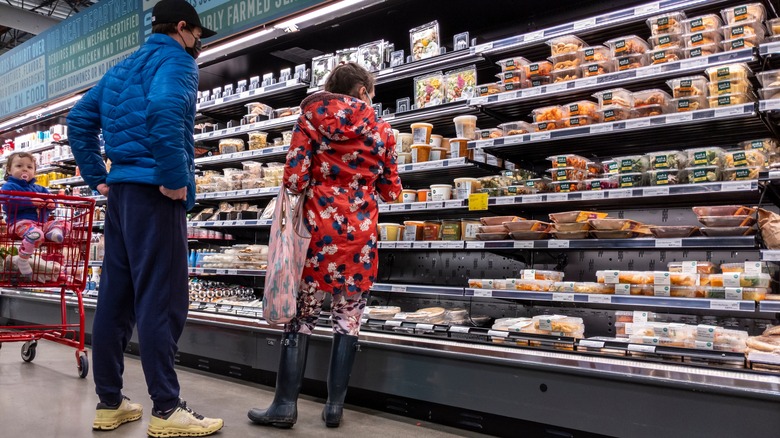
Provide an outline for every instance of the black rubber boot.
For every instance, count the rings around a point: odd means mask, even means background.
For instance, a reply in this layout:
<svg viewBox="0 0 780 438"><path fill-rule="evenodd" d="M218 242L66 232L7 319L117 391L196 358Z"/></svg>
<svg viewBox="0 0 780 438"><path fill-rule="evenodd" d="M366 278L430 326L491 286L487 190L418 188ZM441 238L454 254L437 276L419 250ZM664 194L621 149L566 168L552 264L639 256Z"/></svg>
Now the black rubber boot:
<svg viewBox="0 0 780 438"><path fill-rule="evenodd" d="M327 427L332 427L334 428L339 426L343 415L343 406L354 361L357 350L358 337L339 334L334 334L327 384L328 398L322 415Z"/></svg>
<svg viewBox="0 0 780 438"><path fill-rule="evenodd" d="M272 404L266 409L253 408L248 413L249 420L257 424L270 425L280 428L290 428L297 422L297 400L301 389L304 373L308 347L309 336L295 333L284 333L281 341L282 347L279 369L277 375L275 394Z"/></svg>

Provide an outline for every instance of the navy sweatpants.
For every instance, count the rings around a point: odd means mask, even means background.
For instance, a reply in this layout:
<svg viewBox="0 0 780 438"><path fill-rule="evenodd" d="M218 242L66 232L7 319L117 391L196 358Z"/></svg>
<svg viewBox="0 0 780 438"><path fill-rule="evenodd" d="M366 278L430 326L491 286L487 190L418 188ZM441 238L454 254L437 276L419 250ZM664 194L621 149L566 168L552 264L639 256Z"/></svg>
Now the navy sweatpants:
<svg viewBox="0 0 780 438"><path fill-rule="evenodd" d="M149 393L156 409L163 412L176 406L179 396L179 385L174 366L174 358L188 312L188 271L186 213L183 202L171 200L160 193L157 186L134 184L115 184L110 186L105 227L105 252L97 307L93 327L93 375L98 396L103 403L114 404L121 401L124 363L123 354L132 335L133 329L137 324L141 361Z"/></svg>

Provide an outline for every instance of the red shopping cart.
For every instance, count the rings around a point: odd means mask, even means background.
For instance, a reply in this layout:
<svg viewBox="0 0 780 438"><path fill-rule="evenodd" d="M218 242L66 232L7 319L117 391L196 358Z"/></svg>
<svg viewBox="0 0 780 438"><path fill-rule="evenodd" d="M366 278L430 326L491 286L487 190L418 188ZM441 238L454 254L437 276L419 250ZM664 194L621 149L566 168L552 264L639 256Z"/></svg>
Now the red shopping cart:
<svg viewBox="0 0 780 438"><path fill-rule="evenodd" d="M0 191L0 206L5 217L0 223L0 288L30 289L54 294L58 292L61 304L61 322L57 324L38 324L34 321L27 322L34 325L0 326L0 348L4 342L24 342L21 351L22 359L27 362L34 361L38 339L44 339L76 348L76 360L79 376L83 378L88 374L89 363L84 347L85 321L82 293L85 289L95 201L89 198L22 192ZM31 209L37 220L32 221L43 231L52 220L62 230L62 239L58 242L41 237L40 244L28 260L33 273L23 276L19 270L19 251L22 239L19 230L23 223L21 217L28 218ZM67 299L71 292L77 299L78 323L69 323L67 316Z"/></svg>

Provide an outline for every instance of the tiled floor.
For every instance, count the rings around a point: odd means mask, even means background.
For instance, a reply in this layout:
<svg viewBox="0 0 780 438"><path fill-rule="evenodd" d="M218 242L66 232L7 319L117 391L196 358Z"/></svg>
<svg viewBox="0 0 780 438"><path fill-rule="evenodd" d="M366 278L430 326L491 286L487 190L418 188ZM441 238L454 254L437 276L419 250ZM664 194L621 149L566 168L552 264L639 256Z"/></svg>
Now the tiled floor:
<svg viewBox="0 0 780 438"><path fill-rule="evenodd" d="M124 425L112 432L93 432L90 428L97 400L91 376L81 379L77 377L74 349L41 340L37 349L37 356L32 363L22 362L20 355L21 343L0 344L0 426L0 437L82 437L94 435L105 438L144 437L152 404L148 397L139 360L133 358L126 358L125 381L125 392L131 399L144 405L145 413L141 421ZM299 420L293 429L285 430L252 425L246 417L248 408L266 406L273 399L273 389L180 368L178 373L182 388L182 396L195 411L203 415L224 418L225 426L216 437L378 437L478 437L482 435L353 406L348 406L342 425L339 429L327 429L320 417L323 401L305 396L299 400Z"/></svg>

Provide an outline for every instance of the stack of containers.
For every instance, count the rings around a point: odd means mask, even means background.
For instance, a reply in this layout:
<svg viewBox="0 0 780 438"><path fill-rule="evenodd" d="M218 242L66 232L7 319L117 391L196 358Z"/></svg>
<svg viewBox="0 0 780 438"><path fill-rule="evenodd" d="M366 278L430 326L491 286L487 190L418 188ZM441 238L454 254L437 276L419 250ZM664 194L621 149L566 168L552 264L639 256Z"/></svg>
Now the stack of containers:
<svg viewBox="0 0 780 438"><path fill-rule="evenodd" d="M709 103L708 99L709 93L707 78L703 76L691 76L669 80L666 83L672 91L673 98L670 103L669 108L670 112L683 112L692 111L709 108Z"/></svg>
<svg viewBox="0 0 780 438"><path fill-rule="evenodd" d="M726 151L724 155L724 169L722 175L723 181L738 181L758 179L759 173L768 166L768 155L758 149L746 149L743 147Z"/></svg>
<svg viewBox="0 0 780 438"><path fill-rule="evenodd" d="M715 182L721 180L721 173L723 168L725 151L720 147L709 147L695 148L686 150L686 160L689 167L685 168L679 175L680 182L699 183Z"/></svg>
<svg viewBox="0 0 780 438"><path fill-rule="evenodd" d="M687 156L684 152L677 150L670 150L651 153L647 155L649 167L647 174L648 184L652 186L662 186L681 183L679 173L687 167Z"/></svg>
<svg viewBox="0 0 780 438"><path fill-rule="evenodd" d="M581 72L579 68L582 61L580 50L588 45L579 38L573 35L566 35L549 40L547 43L551 48L551 57L549 59L552 65L551 78L552 82L561 82L573 80L579 78Z"/></svg>
<svg viewBox="0 0 780 438"><path fill-rule="evenodd" d="M599 46L583 47L578 52L580 60L579 71L579 77L590 77L612 72L614 71L615 66L611 51L607 46L600 45Z"/></svg>
<svg viewBox="0 0 780 438"><path fill-rule="evenodd" d="M607 41L603 44L609 47L613 58L614 71L623 71L642 67L648 65L647 53L650 48L646 41L635 35L631 35Z"/></svg>
<svg viewBox="0 0 780 438"><path fill-rule="evenodd" d="M756 75L762 87L759 91L759 94L762 100L776 99L780 99L780 70L771 70L759 73Z"/></svg>
<svg viewBox="0 0 780 438"><path fill-rule="evenodd" d="M589 125L598 122L598 115L597 113L598 107L596 103L588 100L579 100L581 101L572 102L563 106L563 110L568 113L568 118L564 119L564 127L573 127Z"/></svg>
<svg viewBox="0 0 780 438"><path fill-rule="evenodd" d="M584 181L591 176L588 170L588 160L578 155L568 154L566 155L551 156L546 159L552 162L552 167L547 170L551 175L553 181L551 184L553 191L557 193L564 193L580 191L585 189Z"/></svg>
<svg viewBox="0 0 780 438"><path fill-rule="evenodd" d="M531 62L522 57L514 57L501 60L496 63L502 67L502 72L496 75L499 79L498 86L501 92L512 91L517 89L526 88L532 86L526 76L526 72L523 66Z"/></svg>
<svg viewBox="0 0 780 438"><path fill-rule="evenodd" d="M593 95L598 101L598 109L597 114L600 122L611 122L629 119L633 108L633 94L629 91L621 88L617 88L598 92Z"/></svg>
<svg viewBox="0 0 780 438"><path fill-rule="evenodd" d="M693 210L699 221L705 226L699 229L703 235L711 237L732 236L741 236L755 234L756 230L754 225L756 221L755 214L755 209L742 206L718 206L716 207L694 207Z"/></svg>
<svg viewBox="0 0 780 438"><path fill-rule="evenodd" d="M710 83L708 84L709 96L709 107L712 108L748 103L756 100L752 85L749 80L749 76L753 74L749 67L743 63L714 67L710 67L705 72L709 79Z"/></svg>
<svg viewBox="0 0 780 438"><path fill-rule="evenodd" d="M725 51L734 50L738 50L756 47L765 40L766 30L762 23L766 18L766 11L764 6L759 3L752 3L722 10L721 14L726 24L721 28L724 40L721 43Z"/></svg>
<svg viewBox="0 0 780 438"><path fill-rule="evenodd" d="M684 45L683 34L685 30L684 20L687 18L683 12L674 12L652 17L647 20L647 24L651 30L651 36L648 40L653 49L647 52L648 62L652 65L660 64L673 61L677 61L683 58L683 50Z"/></svg>
<svg viewBox="0 0 780 438"><path fill-rule="evenodd" d="M684 22L686 33L683 37L685 45L684 53L686 58L692 58L711 55L722 51L722 35L721 30L723 23L720 17L714 14L708 14L688 19Z"/></svg>
<svg viewBox="0 0 780 438"><path fill-rule="evenodd" d="M594 219L603 219L607 217L608 213L585 211L572 211L566 212L549 214L550 219L553 224L553 234L555 238L563 240L578 239L583 239L588 237L591 228L589 220Z"/></svg>
<svg viewBox="0 0 780 438"><path fill-rule="evenodd" d="M775 18L766 21L766 26L770 35L767 39L768 42L775 42L780 40L780 18Z"/></svg>

